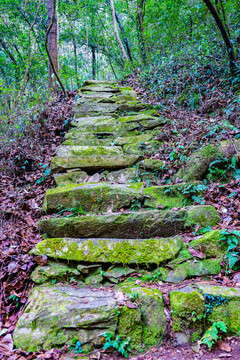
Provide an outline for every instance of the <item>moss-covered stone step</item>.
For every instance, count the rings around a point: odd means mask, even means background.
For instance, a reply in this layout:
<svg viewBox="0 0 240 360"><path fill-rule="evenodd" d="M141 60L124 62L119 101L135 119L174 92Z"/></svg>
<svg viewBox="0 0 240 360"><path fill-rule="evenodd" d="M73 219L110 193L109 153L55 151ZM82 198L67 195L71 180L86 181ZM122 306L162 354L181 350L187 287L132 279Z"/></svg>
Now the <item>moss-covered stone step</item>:
<svg viewBox="0 0 240 360"><path fill-rule="evenodd" d="M102 139L98 139L98 138L94 136L93 138L89 139L84 139L81 137L75 137L72 139L68 139L63 142L62 145L74 146L78 145L83 146L110 146L115 145L114 142L114 137L109 136L106 138Z"/></svg>
<svg viewBox="0 0 240 360"><path fill-rule="evenodd" d="M202 283L198 283L194 286L187 286L178 290L174 290L170 292L170 303L172 315L172 332L175 336L177 340L181 338L181 342L195 341L200 339L206 329L211 326L213 322L223 321L227 325L228 333L231 334L239 334L240 328L240 288L234 288L210 285Z"/></svg>
<svg viewBox="0 0 240 360"><path fill-rule="evenodd" d="M101 134L107 133L112 134L123 134L128 132L139 128L139 124L136 122L129 123L125 124L120 124L116 122L107 122L105 123L86 124L84 125L78 126L70 130L69 133L90 132L91 132L96 135Z"/></svg>
<svg viewBox="0 0 240 360"><path fill-rule="evenodd" d="M181 249L183 244L181 235L176 237L161 238L139 239L85 239L59 238L51 238L44 240L37 245L31 253L35 255L46 255L51 258L75 261L81 262L84 261L95 263L99 262L117 264L158 264L166 262L167 260L175 258Z"/></svg>
<svg viewBox="0 0 240 360"><path fill-rule="evenodd" d="M63 186L52 189L48 189L45 195L43 206L43 209L49 213L56 212L63 209L80 207L82 212L94 212L94 213L119 211L122 208L129 207L143 200L143 196L139 191L139 187L129 186L119 184L97 183L92 184L90 183L82 183L84 184Z"/></svg>
<svg viewBox="0 0 240 360"><path fill-rule="evenodd" d="M64 145L60 145L56 150L56 156L62 157L77 156L82 156L87 157L85 156L100 155L119 155L123 154L123 151L121 147L117 146L80 146L72 145L74 146Z"/></svg>
<svg viewBox="0 0 240 360"><path fill-rule="evenodd" d="M133 165L141 160L141 156L133 155L93 155L91 156L71 156L61 157L57 156L52 159L51 164L51 169L53 173L62 172L66 170L71 169L78 168L83 170L88 171L108 170L114 170L128 167Z"/></svg>
<svg viewBox="0 0 240 360"><path fill-rule="evenodd" d="M78 339L81 343L84 351L90 351L97 345L103 346L105 340L103 334L107 332L115 334L119 334L125 339L131 337L130 348L141 350L143 342L145 347L156 345L163 334L166 326L166 319L164 311L164 306L162 294L160 290L134 286L131 291L130 287L126 287L122 289L111 290L104 290L81 288L77 288L65 285L57 286L40 286L33 288L25 311L21 316L18 322L13 335L15 347L19 347L28 351L34 351L41 347L45 348L61 347L65 345L72 345L74 339ZM120 306L117 301L117 297L126 300L134 294L137 295L137 302L132 306L128 305L127 300L125 306Z"/></svg>
<svg viewBox="0 0 240 360"><path fill-rule="evenodd" d="M75 170L77 171L70 171L66 173L54 174L54 179L57 186L61 185L62 186L72 184L76 184L83 183L88 176L89 175L85 172L80 170Z"/></svg>
<svg viewBox="0 0 240 360"><path fill-rule="evenodd" d="M213 206L205 205L199 206L191 206L177 211L163 210L152 210L135 212L115 213L110 214L105 212L103 215L89 215L73 217L71 218L67 217L51 218L40 220L40 228L43 232L47 233L49 237L70 237L77 238L81 237L88 238L94 237L107 238L124 238L124 237L136 239L137 238L149 238L161 236L172 236L179 233L185 228L197 225L204 226L214 226L221 220L216 210Z"/></svg>
<svg viewBox="0 0 240 360"><path fill-rule="evenodd" d="M95 117L90 116L86 117L82 117L78 119L73 120L71 123L72 126L80 127L86 125L106 124L113 123L117 122L117 121L114 117L105 115L107 116L93 116Z"/></svg>

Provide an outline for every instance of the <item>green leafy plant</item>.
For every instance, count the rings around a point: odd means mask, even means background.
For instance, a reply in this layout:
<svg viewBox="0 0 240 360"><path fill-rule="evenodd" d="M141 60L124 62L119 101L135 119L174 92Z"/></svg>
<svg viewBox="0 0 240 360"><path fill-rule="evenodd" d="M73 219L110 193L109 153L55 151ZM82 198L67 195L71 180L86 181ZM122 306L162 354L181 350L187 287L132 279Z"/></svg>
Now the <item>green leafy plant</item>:
<svg viewBox="0 0 240 360"><path fill-rule="evenodd" d="M102 335L105 337L106 341L103 347L103 349L115 348L113 349L115 349L125 357L127 358L128 357L128 353L130 350L130 345L129 347L130 339L131 338L124 339L120 336L122 335L117 335L115 339L115 335L112 333L106 333Z"/></svg>
<svg viewBox="0 0 240 360"><path fill-rule="evenodd" d="M72 344L70 348L70 351L74 350L75 355L76 354L79 354L83 352L82 350L81 343L78 339L79 338L75 337L72 342Z"/></svg>
<svg viewBox="0 0 240 360"><path fill-rule="evenodd" d="M19 297L16 295L11 295L9 296L9 300L11 300L12 302L16 302L15 303L16 308L18 308L20 304L20 297Z"/></svg>
<svg viewBox="0 0 240 360"><path fill-rule="evenodd" d="M214 343L218 340L222 338L222 333L226 333L227 332L227 328L226 324L222 321L220 321L218 322L213 324L205 333L201 339L201 344L205 344L207 345L209 349L211 349Z"/></svg>
<svg viewBox="0 0 240 360"><path fill-rule="evenodd" d="M219 241L223 244L227 244L227 248L225 256L225 260L227 261L227 268L231 270L234 269L235 266L239 259L239 251L237 251L237 249L239 245L240 235L240 231L236 230L231 230L225 229L221 231L221 232Z"/></svg>

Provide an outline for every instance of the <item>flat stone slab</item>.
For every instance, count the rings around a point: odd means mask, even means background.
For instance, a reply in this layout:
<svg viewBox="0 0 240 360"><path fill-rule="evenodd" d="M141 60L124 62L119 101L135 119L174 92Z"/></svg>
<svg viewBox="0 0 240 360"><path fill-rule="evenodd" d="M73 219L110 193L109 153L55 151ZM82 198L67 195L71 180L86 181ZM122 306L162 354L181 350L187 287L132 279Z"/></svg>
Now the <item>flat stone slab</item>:
<svg viewBox="0 0 240 360"><path fill-rule="evenodd" d="M130 238L128 239L161 237L173 236L181 232L187 226L192 227L198 224L215 226L219 218L215 208L211 206L191 206L177 211L165 210L153 210L124 213L105 213L102 215L89 215L74 217L71 218L67 217L51 218L40 220L40 229L50 237L70 237L77 238L81 237L88 238L96 237L101 238Z"/></svg>
<svg viewBox="0 0 240 360"><path fill-rule="evenodd" d="M84 125L104 124L107 124L116 122L116 120L114 117L110 116L95 116L93 117L82 117L71 122L71 125L78 127L80 127Z"/></svg>
<svg viewBox="0 0 240 360"><path fill-rule="evenodd" d="M80 206L83 212L94 212L94 213L119 211L122 208L128 207L135 202L143 200L143 195L136 189L133 187L119 184L97 183L82 183L84 184L63 186L53 189L48 189L45 195L43 206L43 209L49 213L56 212L63 209L68 209L75 208Z"/></svg>
<svg viewBox="0 0 240 360"><path fill-rule="evenodd" d="M142 239L82 239L60 238L47 239L37 244L37 245L31 253L35 255L45 255L57 259L80 261L97 262L101 262L117 264L159 264L175 257L181 249L183 243L181 235L177 237Z"/></svg>
<svg viewBox="0 0 240 360"><path fill-rule="evenodd" d="M52 159L51 164L51 169L53 173L62 172L68 169L72 169L77 168L87 171L109 170L115 170L125 168L133 165L142 159L142 156L133 155L129 156L129 155L94 155L90 156L71 156L61 157L57 156Z"/></svg>
<svg viewBox="0 0 240 360"><path fill-rule="evenodd" d="M14 341L15 347L26 349L29 351L33 351L40 347L49 348L63 346L65 343L71 345L74 338L77 337L81 342L81 344L100 343L101 339L103 333L108 332L115 333L117 326L117 313L118 306L113 292L109 291L96 290L92 290L84 288L80 289L76 289L70 286L38 286L33 289L28 301L29 302L25 311L20 318L14 331Z"/></svg>
<svg viewBox="0 0 240 360"><path fill-rule="evenodd" d="M121 147L115 146L79 146L75 145L71 146L65 145L60 145L56 150L56 156L62 157L75 156L82 156L103 155L118 155L123 154L123 151Z"/></svg>

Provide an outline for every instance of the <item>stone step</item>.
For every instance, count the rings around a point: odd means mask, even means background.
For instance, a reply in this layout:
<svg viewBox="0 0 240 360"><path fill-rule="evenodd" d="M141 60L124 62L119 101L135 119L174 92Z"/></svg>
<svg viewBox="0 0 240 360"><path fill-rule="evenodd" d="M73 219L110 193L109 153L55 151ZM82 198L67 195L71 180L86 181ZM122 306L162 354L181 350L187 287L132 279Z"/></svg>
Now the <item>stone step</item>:
<svg viewBox="0 0 240 360"><path fill-rule="evenodd" d="M109 170L114 170L128 167L133 165L142 159L142 157L137 155L94 155L90 156L71 156L61 157L57 156L52 159L51 164L51 169L53 173L62 172L66 170L76 168L92 172L90 171Z"/></svg>
<svg viewBox="0 0 240 360"><path fill-rule="evenodd" d="M52 189L48 189L45 195L43 206L43 209L49 213L56 212L65 209L80 207L82 212L93 212L95 213L119 211L121 208L125 208L143 201L143 196L139 191L142 186L130 185L128 186L119 184L97 183L92 184L90 183L82 183L84 184L63 186Z"/></svg>
<svg viewBox="0 0 240 360"><path fill-rule="evenodd" d="M94 237L101 238L122 238L126 237L130 239L174 236L182 231L187 227L192 227L196 225L203 226L214 226L221 220L216 210L213 206L205 205L199 205L197 206L190 206L177 211L163 210L151 210L135 212L115 213L105 213L102 215L89 215L73 217L55 217L44 219L40 221L40 229L50 237L55 238L61 237L86 238L90 238Z"/></svg>
<svg viewBox="0 0 240 360"><path fill-rule="evenodd" d="M80 156L105 155L119 155L123 154L123 151L121 147L117 146L80 146L72 145L74 146L64 145L60 145L56 150L56 156L63 157L76 156Z"/></svg>
<svg viewBox="0 0 240 360"><path fill-rule="evenodd" d="M98 262L116 264L139 264L143 265L156 264L158 265L176 257L182 247L183 243L181 235L176 237L140 239L122 239L100 238L86 239L64 238L50 238L38 243L31 254L38 255L45 255L51 258L69 261L85 262L98 263Z"/></svg>
<svg viewBox="0 0 240 360"><path fill-rule="evenodd" d="M70 130L69 133L91 132L91 133L96 134L111 133L116 135L125 133L139 128L139 124L137 122L133 122L124 124L122 124L115 122L108 122L104 123L100 123L80 125Z"/></svg>
<svg viewBox="0 0 240 360"><path fill-rule="evenodd" d="M132 294L131 288L124 288L123 291L117 289L111 290L105 290L82 288L78 288L68 285L63 285L59 286L40 286L33 288L25 312L21 315L14 332L14 343L16 347L27 349L27 351L35 351L40 347L45 349L49 348L60 347L73 344L73 340L77 338L80 342L84 351L91 351L94 347L103 345L104 341L103 334L107 332L113 334L117 333L125 339L131 337L130 345L132 349L141 349L143 343L147 346L156 345L163 334L166 326L166 320L164 312L164 306L162 294L159 290L155 289L140 287L133 287L134 293L137 294L138 304L131 305L129 298Z"/></svg>
<svg viewBox="0 0 240 360"><path fill-rule="evenodd" d="M164 308L163 296L159 289L137 285L127 281L119 288L103 290L94 288L77 288L70 285L35 286L30 295L25 311L20 317L13 334L15 348L20 348L35 352L40 347L44 349L72 345L74 339L78 339L81 343L84 351L90 351L104 343L103 334L107 333L118 334L124 338L130 337L131 350L136 349L141 350L143 345L147 347L157 345L165 330L167 309ZM237 335L239 331L240 305L240 289L213 285L205 281L177 289L171 290L169 295L170 301L169 305L172 317L171 326L171 331L178 344L199 340L204 332L215 322L223 321L227 327L227 334Z"/></svg>
<svg viewBox="0 0 240 360"><path fill-rule="evenodd" d="M84 125L104 124L113 123L118 121L113 117L111 116L96 116L92 117L91 116L87 117L82 117L78 119L73 120L71 123L72 126L80 127Z"/></svg>
<svg viewBox="0 0 240 360"><path fill-rule="evenodd" d="M82 137L65 140L62 144L63 145L67 145L74 146L78 145L83 146L110 146L115 145L114 142L114 137L112 136L108 136L107 138L101 139L96 138L98 137L93 136L93 138L89 139L83 139Z"/></svg>

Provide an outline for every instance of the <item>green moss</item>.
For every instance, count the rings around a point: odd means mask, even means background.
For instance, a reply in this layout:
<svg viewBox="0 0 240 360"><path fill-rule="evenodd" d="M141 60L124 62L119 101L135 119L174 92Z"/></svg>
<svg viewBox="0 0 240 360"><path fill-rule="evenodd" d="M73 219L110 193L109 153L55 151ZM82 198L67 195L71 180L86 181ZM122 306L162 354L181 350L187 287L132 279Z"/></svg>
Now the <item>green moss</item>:
<svg viewBox="0 0 240 360"><path fill-rule="evenodd" d="M131 339L131 343L130 341L131 348L136 349L140 349L141 346L143 327L141 315L141 312L139 308L135 308L131 309L126 306L121 307L121 312L119 318L118 331L120 335L124 338L130 337Z"/></svg>
<svg viewBox="0 0 240 360"><path fill-rule="evenodd" d="M220 245L219 241L220 237L220 232L219 230L215 230L210 232L209 232L204 235L200 238L195 239L189 243L189 247L194 248L192 249L198 250L200 245L203 253L206 258L215 257L220 257L224 255L226 250L226 246Z"/></svg>
<svg viewBox="0 0 240 360"><path fill-rule="evenodd" d="M199 152L199 154L203 157L210 157L210 158L214 157L218 154L218 150L216 146L217 145L209 144L208 145L202 148Z"/></svg>
<svg viewBox="0 0 240 360"><path fill-rule="evenodd" d="M203 317L204 313L204 299L202 295L198 291L193 289L194 288L186 287L182 289L170 292L170 300L172 316L172 332L188 332L189 329L193 329L197 328L197 332L201 332L202 328L202 321L193 321L193 318L199 317L199 319Z"/></svg>
<svg viewBox="0 0 240 360"><path fill-rule="evenodd" d="M77 145L71 146L62 145L58 147L56 151L56 155L61 157L70 156L88 156L103 155L101 156L108 155L117 155L122 154L122 150L121 147L113 146L75 146Z"/></svg>
<svg viewBox="0 0 240 360"><path fill-rule="evenodd" d="M145 264L154 263L158 264L176 256L182 245L182 237L176 237L174 238L165 238L136 240L126 240L90 239L82 240L74 239L47 239L37 244L36 248L31 252L36 255L46 255L53 258L58 258L66 260L81 261L97 262L101 261L104 262L128 264L134 263Z"/></svg>
<svg viewBox="0 0 240 360"><path fill-rule="evenodd" d="M201 227L214 226L218 225L216 224L221 221L221 219L217 211L214 207L210 205L206 205L202 206L203 205L199 205L197 206L193 206L189 207L187 221L185 225L186 227L191 226L198 225Z"/></svg>

